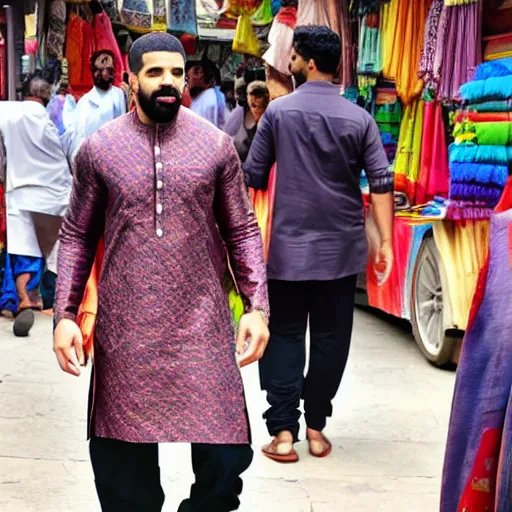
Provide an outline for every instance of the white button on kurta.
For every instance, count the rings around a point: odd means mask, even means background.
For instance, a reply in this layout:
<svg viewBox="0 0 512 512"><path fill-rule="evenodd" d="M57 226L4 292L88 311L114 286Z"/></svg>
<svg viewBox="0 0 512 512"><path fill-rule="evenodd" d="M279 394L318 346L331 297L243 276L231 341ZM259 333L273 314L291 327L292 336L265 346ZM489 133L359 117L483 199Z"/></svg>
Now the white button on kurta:
<svg viewBox="0 0 512 512"><path fill-rule="evenodd" d="M156 234L160 239L163 235L163 230L160 228L159 227L156 231Z"/></svg>
<svg viewBox="0 0 512 512"><path fill-rule="evenodd" d="M156 212L159 216L162 213L163 209L163 205L161 204L157 204L156 207Z"/></svg>

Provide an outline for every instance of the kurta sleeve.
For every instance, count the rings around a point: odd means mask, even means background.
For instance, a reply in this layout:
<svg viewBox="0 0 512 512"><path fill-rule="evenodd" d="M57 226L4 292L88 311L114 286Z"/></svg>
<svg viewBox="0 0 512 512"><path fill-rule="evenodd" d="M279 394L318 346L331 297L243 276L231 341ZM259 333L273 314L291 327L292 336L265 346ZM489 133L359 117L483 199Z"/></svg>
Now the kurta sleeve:
<svg viewBox="0 0 512 512"><path fill-rule="evenodd" d="M373 118L369 117L369 121L363 141L363 166L367 176L371 193L384 194L384 193L393 192L394 186L394 175L389 166L389 162L383 146L380 133L377 125Z"/></svg>
<svg viewBox="0 0 512 512"><path fill-rule="evenodd" d="M256 135L251 146L250 152L244 165L244 170L246 177L247 186L256 189L266 190L268 186L268 182L271 169L275 161L275 148L272 121L273 117L271 111L267 110L260 121Z"/></svg>
<svg viewBox="0 0 512 512"><path fill-rule="evenodd" d="M259 227L245 187L244 178L239 158L231 141L226 135L223 144L225 159L217 180L215 203L215 208L217 223L226 246L235 278L243 300L246 312L261 311L267 319L269 312L266 266L264 261L262 240Z"/></svg>
<svg viewBox="0 0 512 512"><path fill-rule="evenodd" d="M81 147L77 154L74 164L74 182L69 205L60 233L60 243L58 259L58 272L55 313L55 325L64 317L75 321L85 288L95 257L98 242L103 233L104 229L107 192L104 184L98 176L94 168L91 146L91 142L87 140Z"/></svg>

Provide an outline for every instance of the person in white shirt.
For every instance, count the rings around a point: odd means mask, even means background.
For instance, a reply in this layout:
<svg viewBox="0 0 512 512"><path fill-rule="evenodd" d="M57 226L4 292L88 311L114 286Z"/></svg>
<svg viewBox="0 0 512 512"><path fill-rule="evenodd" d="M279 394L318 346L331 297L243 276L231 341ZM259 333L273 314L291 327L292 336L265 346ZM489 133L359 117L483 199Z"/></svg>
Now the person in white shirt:
<svg viewBox="0 0 512 512"><path fill-rule="evenodd" d="M214 124L218 129L223 129L226 119L226 104L224 96L220 90L217 83L216 78L217 71L215 66L211 61L204 60L199 62L188 62L186 71L188 83L188 88L192 101L191 110L198 115Z"/></svg>
<svg viewBox="0 0 512 512"><path fill-rule="evenodd" d="M84 95L79 101L73 115L73 121L71 125L62 136L63 144L67 154L73 159L83 141L94 133L106 123L126 113L127 107L125 94L123 90L113 85L116 73L114 55L110 50L100 50L91 57L91 67L93 76L94 86L91 91Z"/></svg>
<svg viewBox="0 0 512 512"><path fill-rule="evenodd" d="M0 311L9 311L15 315L14 334L18 336L27 336L35 320L34 311L41 309L42 303L39 293L39 285L47 259L54 254L60 226L68 204L72 185L72 177L66 156L60 141L57 128L50 118L46 108L51 96L51 85L40 72L25 79L23 90L24 102L1 102L0 135L4 147L5 169L5 194L7 225L7 253L5 273L0 298Z"/></svg>

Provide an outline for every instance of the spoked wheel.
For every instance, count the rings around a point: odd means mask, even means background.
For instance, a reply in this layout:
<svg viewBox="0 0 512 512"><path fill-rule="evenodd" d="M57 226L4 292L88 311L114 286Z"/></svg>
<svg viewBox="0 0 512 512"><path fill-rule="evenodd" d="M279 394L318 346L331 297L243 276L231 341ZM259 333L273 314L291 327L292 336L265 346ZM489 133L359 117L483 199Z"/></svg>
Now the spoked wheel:
<svg viewBox="0 0 512 512"><path fill-rule="evenodd" d="M455 340L446 335L444 320L444 301L449 299L443 295L443 283L441 275L441 260L433 238L429 237L424 239L417 258L413 276L411 303L413 334L418 345L423 354L429 361L438 366L442 366L449 361L454 348Z"/></svg>

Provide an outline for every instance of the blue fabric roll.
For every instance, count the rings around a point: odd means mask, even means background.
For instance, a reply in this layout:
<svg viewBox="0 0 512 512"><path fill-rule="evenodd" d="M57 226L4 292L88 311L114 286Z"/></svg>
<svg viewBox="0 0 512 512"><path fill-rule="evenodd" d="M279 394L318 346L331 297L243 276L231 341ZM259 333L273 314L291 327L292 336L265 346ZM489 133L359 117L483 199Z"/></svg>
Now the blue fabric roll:
<svg viewBox="0 0 512 512"><path fill-rule="evenodd" d="M512 161L512 147L498 146L459 145L451 143L449 151L449 157L450 163L478 163L499 165L504 166L508 166Z"/></svg>

